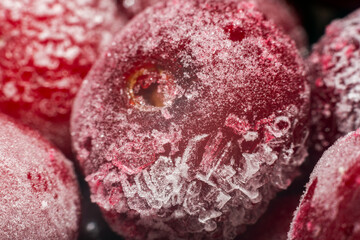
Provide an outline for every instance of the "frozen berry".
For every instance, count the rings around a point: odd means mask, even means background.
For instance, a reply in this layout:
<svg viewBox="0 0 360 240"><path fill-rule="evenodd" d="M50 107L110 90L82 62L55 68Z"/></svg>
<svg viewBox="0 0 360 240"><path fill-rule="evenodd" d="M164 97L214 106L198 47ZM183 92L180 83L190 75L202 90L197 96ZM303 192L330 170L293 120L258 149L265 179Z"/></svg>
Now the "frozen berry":
<svg viewBox="0 0 360 240"><path fill-rule="evenodd" d="M308 52L307 47L307 36L305 31L301 25L300 21L294 9L284 0L237 0L240 1L247 1L253 3L259 10L263 12L265 16L275 22L276 25L281 28L293 39L294 39L299 49L304 55ZM159 2L171 2L175 0L118 0L123 11L130 17L132 17L140 12L146 8Z"/></svg>
<svg viewBox="0 0 360 240"><path fill-rule="evenodd" d="M121 28L123 21L118 15L115 3L111 0L23 0L0 0L0 111L4 112L39 130L64 151L70 152L69 118L73 99L83 79L104 46L110 43L114 32Z"/></svg>
<svg viewBox="0 0 360 240"><path fill-rule="evenodd" d="M73 168L72 163L63 156L59 151L54 148L38 134L29 129L22 126L18 125L3 115L0 115L0 201L0 239L8 239L17 240L24 239L43 240L54 239L76 239L78 233L80 209L80 201L78 185L76 179Z"/></svg>
<svg viewBox="0 0 360 240"><path fill-rule="evenodd" d="M294 240L337 240L342 239L353 240L360 239L360 135L360 129L355 132L352 132L339 140L327 150L319 161L312 174L305 193L302 198L300 205L295 215L289 235L289 239Z"/></svg>
<svg viewBox="0 0 360 240"><path fill-rule="evenodd" d="M329 146L335 142L338 138L360 127L360 69L359 65L360 59L360 9L343 20L336 20L327 27L326 34L314 48L309 60L312 89L312 140L316 151L321 153Z"/></svg>
<svg viewBox="0 0 360 240"><path fill-rule="evenodd" d="M96 64L84 82L75 101L72 119L73 145L92 192L92 200L99 204L113 229L131 239L179 239L233 239L248 223L254 223L278 190L286 188L290 184L297 166L302 163L306 154L304 143L307 133L307 124L309 105L309 87L306 81L303 63L293 42L279 30L249 3L223 0L213 1L199 0L157 4L135 17L116 38L113 45Z"/></svg>

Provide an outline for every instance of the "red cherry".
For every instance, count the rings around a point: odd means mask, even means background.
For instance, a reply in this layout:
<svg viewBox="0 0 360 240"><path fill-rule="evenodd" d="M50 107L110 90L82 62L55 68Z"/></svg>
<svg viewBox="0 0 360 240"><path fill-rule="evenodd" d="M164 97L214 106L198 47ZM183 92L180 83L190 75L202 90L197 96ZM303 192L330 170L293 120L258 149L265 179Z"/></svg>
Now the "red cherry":
<svg viewBox="0 0 360 240"><path fill-rule="evenodd" d="M325 36L314 46L313 51L308 61L310 68L310 77L312 85L312 127L311 136L313 149L320 154L336 141L340 137L360 127L360 97L360 81L359 77L360 71L358 64L360 60L360 9L344 19L333 21L327 28Z"/></svg>
<svg viewBox="0 0 360 240"><path fill-rule="evenodd" d="M303 161L306 154L304 143L307 133L309 94L303 63L293 42L279 30L249 3L234 1L204 1L200 0L159 4L136 16L116 38L115 43L103 58L99 60L84 82L75 103L72 118L72 132L74 148L92 192L92 200L99 204L114 231L130 239L173 238L196 239L233 239L247 224L254 223L264 211L269 201L276 193L290 184L297 168Z"/></svg>
<svg viewBox="0 0 360 240"><path fill-rule="evenodd" d="M0 239L76 239L78 234L80 215L80 199L78 186L72 163L68 160L37 133L25 127L19 125L3 115L0 114L0 154L1 158L0 165Z"/></svg>
<svg viewBox="0 0 360 240"><path fill-rule="evenodd" d="M29 1L17 0L1 0L0 7L0 111L11 115L26 124L38 130L69 155L70 149L69 120L73 99L82 81L97 58L102 49L111 42L113 33L120 29L124 21L118 14L113 0L92 0L88 1L72 0L33 0Z"/></svg>
<svg viewBox="0 0 360 240"><path fill-rule="evenodd" d="M331 240L346 239L353 240L360 239L360 206L359 208L360 197L360 129L355 132L352 132L339 140L325 152L317 164L311 176L305 193L295 214L289 234L289 239L304 240Z"/></svg>

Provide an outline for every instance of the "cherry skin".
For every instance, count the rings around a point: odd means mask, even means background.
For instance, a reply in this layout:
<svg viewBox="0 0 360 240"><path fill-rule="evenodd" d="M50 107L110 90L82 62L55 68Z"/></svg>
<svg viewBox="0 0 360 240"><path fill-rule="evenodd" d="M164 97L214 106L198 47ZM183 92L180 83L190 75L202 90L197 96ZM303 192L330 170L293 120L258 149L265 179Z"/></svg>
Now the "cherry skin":
<svg viewBox="0 0 360 240"><path fill-rule="evenodd" d="M358 64L360 60L360 43L359 39L360 35L360 9L345 18L333 21L326 29L326 33L318 43L314 47L311 55L308 60L310 71L309 75L312 86L312 129L311 134L312 146L314 153L319 155L336 141L340 137L360 127L360 113L358 109L360 108L359 96L360 92L360 81L359 77L360 71Z"/></svg>
<svg viewBox="0 0 360 240"><path fill-rule="evenodd" d="M241 1L247 1L255 5L267 18L272 20L272 21L295 41L297 46L303 55L305 55L308 53L307 46L308 48L307 35L301 24L300 20L295 11L285 0L238 0ZM131 1L125 0L117 0L121 11L125 13L130 19L148 7L161 2L173 2L168 0L135 0Z"/></svg>
<svg viewBox="0 0 360 240"><path fill-rule="evenodd" d="M304 240L330 240L345 239L354 240L360 238L360 206L359 208L360 197L360 129L355 132L352 132L339 140L325 152L317 164L311 176L305 193L302 197L300 204L295 214L289 234L289 239Z"/></svg>
<svg viewBox="0 0 360 240"><path fill-rule="evenodd" d="M135 17L116 37L113 45L96 64L84 82L75 101L71 123L72 127L73 146L92 193L92 200L99 205L113 230L129 239L233 239L249 224L254 223L265 210L267 204L276 192L287 187L295 176L297 167L303 162L306 154L304 143L306 139L309 104L309 87L306 81L304 66L293 41L279 30L249 3L234 1L201 1L173 1L155 5Z"/></svg>
<svg viewBox="0 0 360 240"><path fill-rule="evenodd" d="M36 240L45 239L76 239L78 234L80 218L80 198L79 189L73 167L72 163L47 141L36 132L16 123L0 113L0 172L1 176L0 181L0 239L32 239Z"/></svg>
<svg viewBox="0 0 360 240"><path fill-rule="evenodd" d="M117 11L115 3L111 0L70 1L66 0L33 0L29 1L17 0L1 0L0 6L0 111L10 115L24 123L38 130L59 147L69 156L71 149L69 127L69 120L73 100L81 83L102 50L111 42L113 34L122 28L124 21Z"/></svg>

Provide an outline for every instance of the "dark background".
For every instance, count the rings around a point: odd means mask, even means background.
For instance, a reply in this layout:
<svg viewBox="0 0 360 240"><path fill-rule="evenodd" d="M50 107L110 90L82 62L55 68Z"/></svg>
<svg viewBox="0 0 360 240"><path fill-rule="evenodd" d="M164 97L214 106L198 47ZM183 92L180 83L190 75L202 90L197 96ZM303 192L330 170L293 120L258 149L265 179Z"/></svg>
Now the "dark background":
<svg viewBox="0 0 360 240"><path fill-rule="evenodd" d="M347 15L356 9L360 7L360 0L288 0L289 3L294 6L300 17L304 27L308 34L310 44L316 43L323 34L327 25L333 20L337 18L341 18Z"/></svg>

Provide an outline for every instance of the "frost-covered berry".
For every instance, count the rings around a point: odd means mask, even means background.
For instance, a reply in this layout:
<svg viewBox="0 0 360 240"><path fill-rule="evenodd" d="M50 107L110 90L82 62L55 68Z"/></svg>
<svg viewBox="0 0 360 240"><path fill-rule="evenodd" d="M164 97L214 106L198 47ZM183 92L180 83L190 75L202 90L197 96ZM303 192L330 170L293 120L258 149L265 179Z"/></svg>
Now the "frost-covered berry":
<svg viewBox="0 0 360 240"><path fill-rule="evenodd" d="M23 239L36 240L61 239L77 239L80 217L80 199L78 186L74 172L72 163L37 133L25 127L19 125L3 115L0 114L0 207L0 239L23 240Z"/></svg>
<svg viewBox="0 0 360 240"><path fill-rule="evenodd" d="M314 46L313 51L308 61L310 68L310 76L312 87L312 125L311 138L314 144L314 147L317 152L322 152L340 137L360 127L360 9L346 18L341 20L336 20L327 27L325 36Z"/></svg>
<svg viewBox="0 0 360 240"><path fill-rule="evenodd" d="M99 204L112 228L129 239L233 239L247 224L254 223L264 211L268 202L279 190L287 187L294 176L295 169L302 163L306 154L304 143L306 137L309 105L309 87L306 81L303 63L293 42L248 3L235 1L214 1L196 0L158 4L136 16L116 38L114 43L105 56L98 61L84 82L75 101L72 119L73 146L91 189L93 201Z"/></svg>
<svg viewBox="0 0 360 240"><path fill-rule="evenodd" d="M355 132L352 132L339 140L327 150L317 164L311 176L308 184L292 223L291 231L289 233L289 240L337 240L342 239L355 240L360 239L360 139L360 129Z"/></svg>
<svg viewBox="0 0 360 240"><path fill-rule="evenodd" d="M308 52L307 47L307 36L305 31L301 25L300 21L294 9L284 0L237 0L240 1L247 1L253 4L269 19L270 19L296 42L298 48L304 55ZM159 2L171 2L175 0L118 0L120 6L125 13L130 17L134 16L146 8Z"/></svg>
<svg viewBox="0 0 360 240"><path fill-rule="evenodd" d="M103 48L111 42L114 32L119 30L123 24L123 20L118 15L116 4L111 0L0 0L0 111L8 114L35 128L66 152L70 152L69 118L73 99L82 81Z"/></svg>

